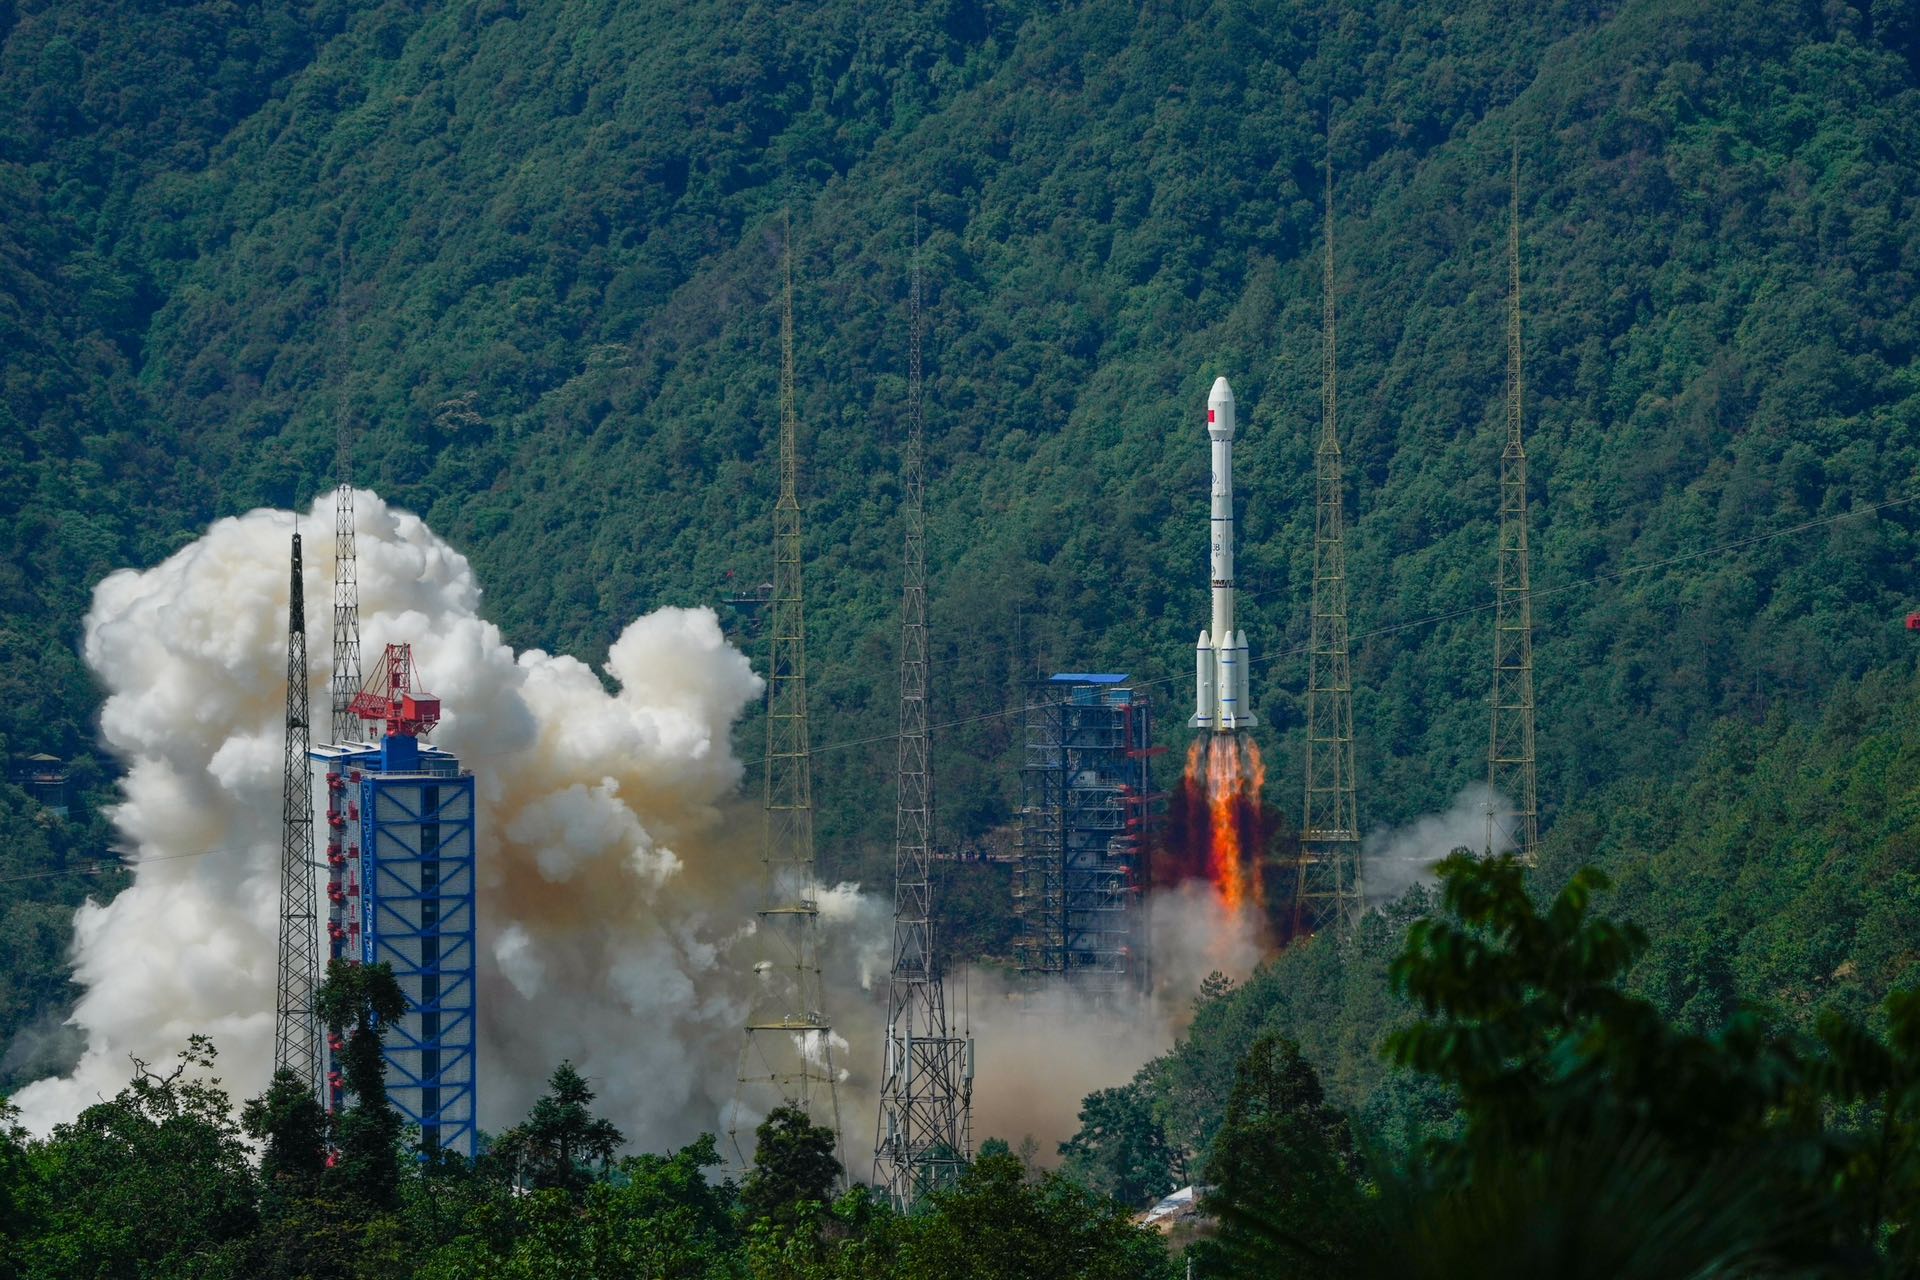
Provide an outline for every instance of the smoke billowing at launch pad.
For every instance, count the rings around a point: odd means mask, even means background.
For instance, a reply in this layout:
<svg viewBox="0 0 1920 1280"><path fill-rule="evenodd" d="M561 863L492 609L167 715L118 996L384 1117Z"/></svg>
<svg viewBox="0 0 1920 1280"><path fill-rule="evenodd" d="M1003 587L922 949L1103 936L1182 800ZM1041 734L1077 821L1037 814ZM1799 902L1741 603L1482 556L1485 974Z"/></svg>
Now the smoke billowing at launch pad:
<svg viewBox="0 0 1920 1280"><path fill-rule="evenodd" d="M362 630L367 645L413 644L419 680L444 706L434 739L475 774L480 1126L495 1133L521 1117L560 1058L570 1058L593 1083L604 1111L639 1149L662 1149L726 1127L734 1101L740 1030L753 996L752 954L763 825L758 796L744 796L733 727L764 685L707 609L662 608L629 624L612 646L603 676L572 657L510 647L482 612L482 590L470 563L419 519L363 490L356 493ZM259 510L217 522L199 539L151 569L115 572L98 586L85 626L85 657L107 691L101 737L127 771L111 817L128 853L134 883L109 902L89 902L77 917L73 980L83 989L72 1019L86 1046L71 1072L32 1083L14 1097L29 1128L42 1133L123 1086L132 1059L167 1061L194 1032L211 1036L220 1055L215 1070L237 1100L265 1087L273 1045L289 537L295 513ZM1172 883L1148 896L1141 933L1162 981L1184 984L1174 1002L1140 991L1117 1003L1063 999L1060 1023L1034 1018L1016 982L974 977L970 1020L981 1043L980 1132L1053 1143L1070 1136L1079 1100L1170 1046L1174 1028L1160 1006L1185 1010L1187 994L1214 968L1244 975L1259 958L1247 926L1222 910L1217 892ZM816 885L846 1114L860 1117L871 1098L892 919L883 886ZM325 600L334 565L315 537L303 571L308 600ZM331 663L319 645L308 683L313 708L324 719ZM333 519L331 494L298 515L302 529L325 529ZM1242 814L1242 849L1257 848L1262 827ZM861 1124L847 1125L855 1172ZM326 812L323 784L315 779L315 812Z"/></svg>
<svg viewBox="0 0 1920 1280"><path fill-rule="evenodd" d="M599 1090L607 1113L638 1144L658 1148L716 1129L730 1097L751 972L734 957L755 926L745 891L758 867L759 811L738 796L742 771L730 729L763 684L706 609L660 609L628 625L611 647L603 678L574 657L512 649L481 613L481 590L469 563L418 519L363 491L358 495L360 616L367 645L413 642L421 682L445 702L436 739L477 776L481 1125L495 1132L521 1116L558 1060L570 1057ZM27 1124L42 1132L124 1085L131 1057L164 1062L196 1031L215 1039L219 1074L238 1098L265 1086L273 1038L290 512L259 510L217 522L201 538L150 570L113 573L97 587L85 627L85 659L106 688L101 737L127 770L112 818L130 856L134 883L110 902L86 904L77 917L73 978L84 990L72 1016L87 1045L71 1074L34 1083L15 1096ZM820 887L822 927L836 934L832 982L856 991L885 965L885 919L853 886ZM333 566L323 553L308 559L306 597L325 600ZM326 707L329 664L322 652L309 679L313 707ZM300 515L303 528L331 526L331 494ZM854 1035L865 1004L846 1000Z"/></svg>

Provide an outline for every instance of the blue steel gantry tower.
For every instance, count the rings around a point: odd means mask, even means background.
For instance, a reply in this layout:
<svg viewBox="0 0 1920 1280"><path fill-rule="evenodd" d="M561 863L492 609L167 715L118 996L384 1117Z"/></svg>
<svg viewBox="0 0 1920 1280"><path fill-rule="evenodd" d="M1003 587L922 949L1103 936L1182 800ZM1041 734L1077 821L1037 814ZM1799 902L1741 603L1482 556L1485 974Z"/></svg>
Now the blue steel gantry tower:
<svg viewBox="0 0 1920 1280"><path fill-rule="evenodd" d="M1139 901L1145 878L1143 836L1153 798L1150 785L1151 733L1148 701L1120 674L1063 673L1052 676L1029 698L1026 710L1020 855L1015 878L1018 962L1022 970L1037 977L1063 973L1077 989L1099 996L1145 985Z"/></svg>
<svg viewBox="0 0 1920 1280"><path fill-rule="evenodd" d="M330 956L356 963L388 963L408 1001L405 1016L385 1030L384 1049L389 1097L405 1123L418 1127L422 1150L449 1150L470 1158L477 1154L477 1011L475 963L475 779L452 754L421 741L439 720L439 700L413 690L411 646L389 644L378 667L350 704L354 716L377 729L375 742L327 744L312 753L325 772L328 800L328 935ZM345 1046L329 1039L327 1106L338 1111L343 1083L336 1058Z"/></svg>

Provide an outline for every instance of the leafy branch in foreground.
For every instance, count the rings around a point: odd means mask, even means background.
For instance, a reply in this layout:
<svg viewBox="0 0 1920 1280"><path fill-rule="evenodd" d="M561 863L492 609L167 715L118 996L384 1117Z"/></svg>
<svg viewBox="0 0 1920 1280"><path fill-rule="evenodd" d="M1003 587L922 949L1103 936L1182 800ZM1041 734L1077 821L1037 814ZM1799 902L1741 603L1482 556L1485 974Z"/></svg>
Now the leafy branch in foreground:
<svg viewBox="0 0 1920 1280"><path fill-rule="evenodd" d="M1823 1018L1817 1039L1777 1031L1759 1009L1741 1008L1711 1035L1677 1031L1652 1004L1619 989L1646 942L1637 928L1591 915L1606 877L1583 869L1542 909L1528 893L1527 870L1511 858L1481 860L1460 852L1439 866L1443 914L1414 923L1390 977L1424 1016L1389 1035L1383 1051L1395 1065L1435 1077L1455 1093L1464 1123L1459 1135L1433 1140L1403 1164L1376 1153L1318 1200L1320 1217L1301 1214L1302 1190L1326 1172L1326 1145L1289 1152L1277 1141L1254 1150L1276 1166L1257 1177L1223 1163L1218 1205L1223 1237L1250 1274L1420 1277L1495 1276L1627 1277L1909 1274L1913 1261L1920 1145L1920 994L1899 992L1886 1001L1887 1042L1837 1013ZM1311 1092L1296 1090L1294 1116L1311 1115ZM1353 1206L1352 1224L1328 1231Z"/></svg>

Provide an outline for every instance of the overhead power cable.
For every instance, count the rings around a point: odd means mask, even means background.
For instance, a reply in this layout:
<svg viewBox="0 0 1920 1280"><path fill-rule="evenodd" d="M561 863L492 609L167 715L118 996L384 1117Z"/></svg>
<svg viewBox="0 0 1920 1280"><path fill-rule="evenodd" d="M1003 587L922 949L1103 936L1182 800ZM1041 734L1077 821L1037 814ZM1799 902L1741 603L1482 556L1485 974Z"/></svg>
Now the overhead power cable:
<svg viewBox="0 0 1920 1280"><path fill-rule="evenodd" d="M87 864L61 869L22 873L0 878L0 885L38 879L98 875L117 870L130 872L146 864L202 857L217 853L252 853L258 850L223 849L218 848L140 858L129 861L114 859L92 859Z"/></svg>

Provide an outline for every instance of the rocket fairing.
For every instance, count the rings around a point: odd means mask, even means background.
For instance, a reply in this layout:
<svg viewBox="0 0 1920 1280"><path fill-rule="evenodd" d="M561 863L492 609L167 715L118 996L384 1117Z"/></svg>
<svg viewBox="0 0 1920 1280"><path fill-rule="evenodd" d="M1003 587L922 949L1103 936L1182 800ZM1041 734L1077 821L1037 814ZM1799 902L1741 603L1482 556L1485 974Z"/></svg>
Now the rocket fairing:
<svg viewBox="0 0 1920 1280"><path fill-rule="evenodd" d="M1196 645L1196 709L1188 727L1228 734L1255 726L1249 690L1249 671L1246 632L1234 630L1232 447L1235 425L1235 401L1226 377L1218 377L1213 385L1207 402L1207 429L1211 453L1210 556L1211 580L1211 627L1200 632Z"/></svg>

